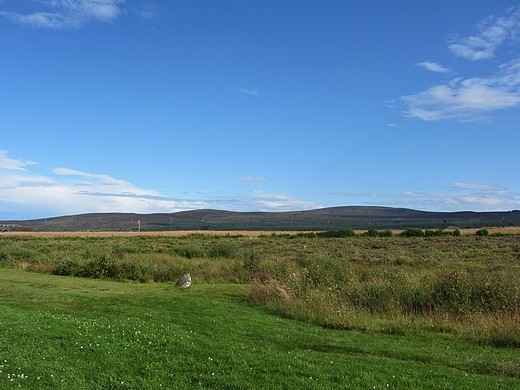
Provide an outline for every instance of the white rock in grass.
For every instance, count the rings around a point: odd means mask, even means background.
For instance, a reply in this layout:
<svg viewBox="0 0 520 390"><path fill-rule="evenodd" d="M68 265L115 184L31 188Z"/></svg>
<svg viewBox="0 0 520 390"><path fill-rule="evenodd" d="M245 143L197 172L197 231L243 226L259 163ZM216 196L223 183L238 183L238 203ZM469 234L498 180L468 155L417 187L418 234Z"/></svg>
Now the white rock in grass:
<svg viewBox="0 0 520 390"><path fill-rule="evenodd" d="M192 280L190 274L184 274L177 282L175 286L177 288L186 288L190 286L192 282Z"/></svg>

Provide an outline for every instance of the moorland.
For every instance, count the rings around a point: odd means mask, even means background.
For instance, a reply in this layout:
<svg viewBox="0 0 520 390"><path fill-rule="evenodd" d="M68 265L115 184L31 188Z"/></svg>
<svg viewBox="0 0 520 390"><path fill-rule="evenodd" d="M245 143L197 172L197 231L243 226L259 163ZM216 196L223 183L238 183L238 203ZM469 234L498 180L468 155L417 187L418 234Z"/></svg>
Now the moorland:
<svg viewBox="0 0 520 390"><path fill-rule="evenodd" d="M185 233L2 233L0 240L0 388L121 388L125 389L180 388L280 389L303 388L412 388L507 389L520 388L520 236L511 230L441 230L393 232L373 229L361 232L345 229L320 232L266 233L225 232ZM194 283L187 289L173 289L176 280L185 273L190 273Z"/></svg>

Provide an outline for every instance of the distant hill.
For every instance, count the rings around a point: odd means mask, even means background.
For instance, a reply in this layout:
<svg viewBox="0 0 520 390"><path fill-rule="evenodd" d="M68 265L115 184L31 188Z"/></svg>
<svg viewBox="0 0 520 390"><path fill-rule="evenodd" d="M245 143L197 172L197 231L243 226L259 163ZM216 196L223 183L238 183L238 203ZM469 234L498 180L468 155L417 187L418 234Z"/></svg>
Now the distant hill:
<svg viewBox="0 0 520 390"><path fill-rule="evenodd" d="M94 213L21 221L0 221L2 225L19 225L19 229L28 229L36 231L136 231L138 227L136 221L140 220L142 231L194 230L323 230L341 228L364 229L374 228L379 229L403 229L415 227L432 229L452 227L468 228L508 226L520 226L520 210L504 212L431 212L402 208L358 206L344 206L302 211L280 212L240 212L206 209L169 213L140 214L130 213Z"/></svg>

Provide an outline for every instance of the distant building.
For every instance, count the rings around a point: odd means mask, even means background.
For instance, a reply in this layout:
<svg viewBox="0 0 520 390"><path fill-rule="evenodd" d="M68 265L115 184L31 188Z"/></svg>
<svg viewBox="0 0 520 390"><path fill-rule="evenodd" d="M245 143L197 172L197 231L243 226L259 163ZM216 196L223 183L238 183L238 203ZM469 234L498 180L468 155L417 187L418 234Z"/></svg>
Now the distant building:
<svg viewBox="0 0 520 390"><path fill-rule="evenodd" d="M13 231L11 232L18 231L30 231L34 230L32 228L24 227L18 224L0 224L0 231L1 233L8 232Z"/></svg>

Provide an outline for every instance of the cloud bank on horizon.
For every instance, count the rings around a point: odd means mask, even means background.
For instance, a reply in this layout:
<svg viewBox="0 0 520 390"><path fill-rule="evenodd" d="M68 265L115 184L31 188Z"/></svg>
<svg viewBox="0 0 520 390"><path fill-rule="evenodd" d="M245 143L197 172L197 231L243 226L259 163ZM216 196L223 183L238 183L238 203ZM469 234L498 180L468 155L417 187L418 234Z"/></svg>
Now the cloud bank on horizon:
<svg viewBox="0 0 520 390"><path fill-rule="evenodd" d="M84 172L69 168L57 167L43 175L32 171L32 167L37 166L36 162L28 161L9 157L7 151L0 150L0 209L11 210L6 215L19 215L24 219L95 212L130 212L143 213L172 212L199 209L224 209L238 211L294 211L321 208L326 206L317 202L300 199L283 194L275 194L257 190L244 194L230 194L226 196L213 196L206 194L198 194L192 198L174 199L152 190L144 189L124 180L114 178L108 175ZM347 194L361 196L367 200L367 205L384 205L398 207L403 207L403 199L409 208L424 209L424 205L428 205L428 210L445 210L449 211L470 210L481 211L501 209L510 210L520 207L520 196L496 185L472 183L453 183L443 192L435 193L419 192ZM261 177L240 177L234 179L248 182L259 183L269 179Z"/></svg>
<svg viewBox="0 0 520 390"><path fill-rule="evenodd" d="M279 211L313 209L322 207L320 203L298 199L282 194L272 194L257 190L247 194L233 194L233 196L212 196L208 194L194 194L192 198L171 198L153 190L140 188L132 183L103 174L90 173L63 167L56 167L46 174L39 174L32 171L32 167L37 166L36 162L28 161L9 157L7 151L0 150L0 210L10 210L4 214L22 215L23 219L50 216L96 212L127 212L146 213L169 212L211 208L220 209L267 211ZM260 182L266 178L242 177L236 180Z"/></svg>

